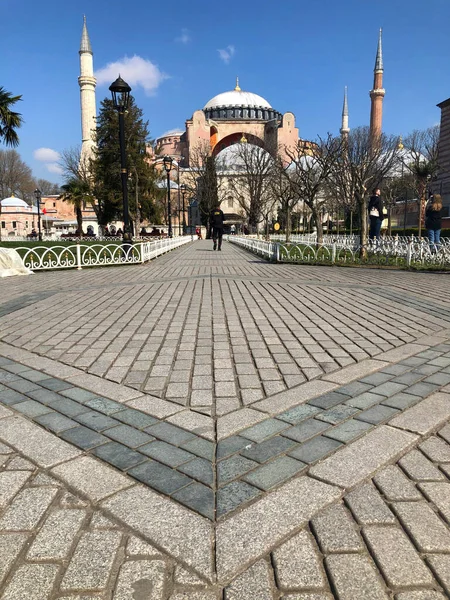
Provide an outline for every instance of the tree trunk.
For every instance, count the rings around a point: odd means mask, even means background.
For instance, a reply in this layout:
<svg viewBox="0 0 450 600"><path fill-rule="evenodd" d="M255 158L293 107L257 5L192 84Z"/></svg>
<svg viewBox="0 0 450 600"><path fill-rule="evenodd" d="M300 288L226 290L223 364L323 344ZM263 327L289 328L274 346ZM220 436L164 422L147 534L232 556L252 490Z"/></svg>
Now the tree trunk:
<svg viewBox="0 0 450 600"><path fill-rule="evenodd" d="M79 236L82 237L83 233L83 218L81 204L77 203L75 208L76 212L77 228L78 228Z"/></svg>
<svg viewBox="0 0 450 600"><path fill-rule="evenodd" d="M353 233L353 210L351 210L350 213L350 235L354 234Z"/></svg>
<svg viewBox="0 0 450 600"><path fill-rule="evenodd" d="M291 228L291 211L289 206L287 206L286 215L286 230L285 232L286 236L286 240L287 244L290 240Z"/></svg>
<svg viewBox="0 0 450 600"><path fill-rule="evenodd" d="M367 258L367 248L368 228L366 204L366 200L364 196L360 198L358 198L360 226L360 247L361 245L360 253L360 258Z"/></svg>
<svg viewBox="0 0 450 600"><path fill-rule="evenodd" d="M391 205L389 205L388 208L388 236L391 236L392 232L392 220L391 209Z"/></svg>
<svg viewBox="0 0 450 600"><path fill-rule="evenodd" d="M321 217L319 211L315 207L311 209L312 211L312 216L314 220L316 226L317 234L317 243L322 245L323 241L323 227Z"/></svg>

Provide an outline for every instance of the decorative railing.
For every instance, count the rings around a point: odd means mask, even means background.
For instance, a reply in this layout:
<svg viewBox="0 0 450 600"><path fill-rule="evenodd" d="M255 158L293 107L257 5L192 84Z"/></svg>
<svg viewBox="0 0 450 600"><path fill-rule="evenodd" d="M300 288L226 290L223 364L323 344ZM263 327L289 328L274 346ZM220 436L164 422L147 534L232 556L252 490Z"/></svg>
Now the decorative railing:
<svg viewBox="0 0 450 600"><path fill-rule="evenodd" d="M230 236L228 240L254 253L268 258L277 262L285 262L319 264L352 264L405 267L450 267L450 240L443 240L439 246L431 245L425 240L411 239L404 241L397 238L370 241L362 253L361 246L353 240L338 240L331 243L325 240L321 243L307 241L286 243L270 241L266 241Z"/></svg>
<svg viewBox="0 0 450 600"><path fill-rule="evenodd" d="M25 266L34 271L40 270L61 269L93 267L100 266L134 264L144 263L173 249L190 242L191 236L128 244L78 244L66 246L53 246L49 247L41 246L15 248L20 255Z"/></svg>

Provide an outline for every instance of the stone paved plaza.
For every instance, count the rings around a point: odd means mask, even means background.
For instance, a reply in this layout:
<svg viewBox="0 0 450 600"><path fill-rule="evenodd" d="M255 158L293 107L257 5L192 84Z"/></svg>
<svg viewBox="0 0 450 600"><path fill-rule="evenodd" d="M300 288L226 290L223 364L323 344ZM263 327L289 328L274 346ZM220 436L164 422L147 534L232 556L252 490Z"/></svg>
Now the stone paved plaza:
<svg viewBox="0 0 450 600"><path fill-rule="evenodd" d="M226 242L222 252L213 252L209 241L197 241L145 265L42 273L0 281L0 600L283 600L437 600L450 597L450 333L449 274L270 264Z"/></svg>

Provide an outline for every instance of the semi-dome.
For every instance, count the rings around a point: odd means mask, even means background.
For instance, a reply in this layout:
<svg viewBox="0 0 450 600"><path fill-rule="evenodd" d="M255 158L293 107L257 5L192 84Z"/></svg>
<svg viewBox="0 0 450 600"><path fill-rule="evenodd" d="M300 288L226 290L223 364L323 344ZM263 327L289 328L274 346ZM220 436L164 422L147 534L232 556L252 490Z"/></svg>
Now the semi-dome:
<svg viewBox="0 0 450 600"><path fill-rule="evenodd" d="M13 196L3 199L1 202L1 206L4 207L25 208L30 208L30 206L23 200L19 198Z"/></svg>
<svg viewBox="0 0 450 600"><path fill-rule="evenodd" d="M218 172L237 171L245 171L255 165L255 168L264 169L265 166L272 162L272 157L264 148L248 142L241 141L241 142L228 146L218 153L216 159Z"/></svg>

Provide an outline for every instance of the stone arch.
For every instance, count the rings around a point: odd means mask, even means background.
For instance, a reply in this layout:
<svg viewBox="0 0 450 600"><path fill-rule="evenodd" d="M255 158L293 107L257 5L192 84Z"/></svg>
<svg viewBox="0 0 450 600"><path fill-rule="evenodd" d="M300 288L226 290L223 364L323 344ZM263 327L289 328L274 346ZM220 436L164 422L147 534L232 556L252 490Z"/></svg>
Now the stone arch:
<svg viewBox="0 0 450 600"><path fill-rule="evenodd" d="M257 136L244 132L239 132L228 135L215 144L213 148L211 145L213 157L226 148L234 144L240 143L244 135L247 142L265 149L265 145L263 140Z"/></svg>

